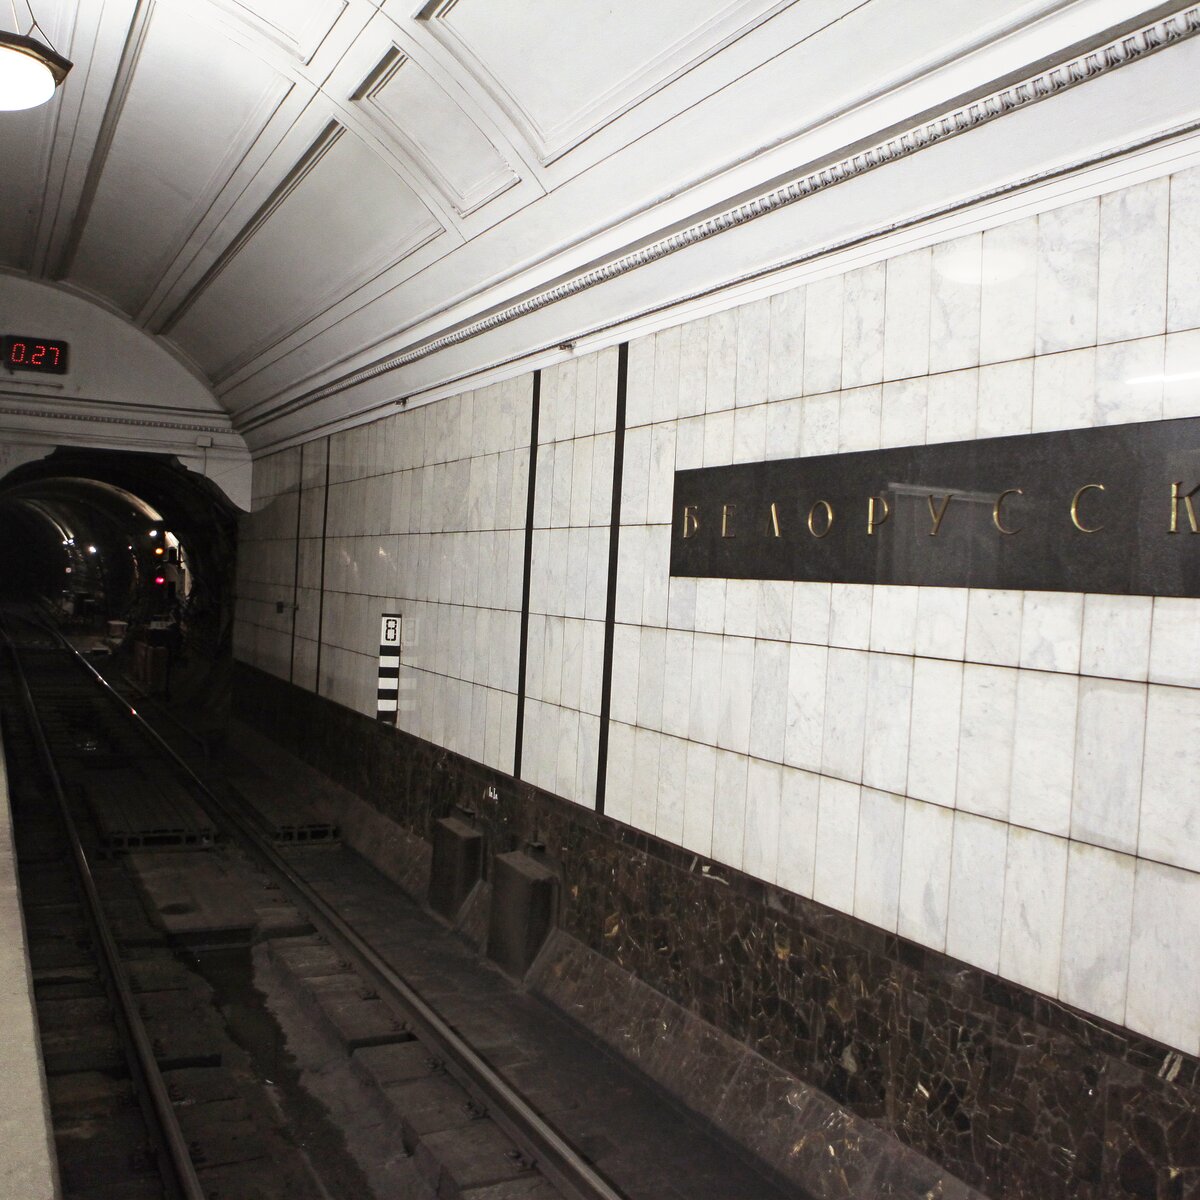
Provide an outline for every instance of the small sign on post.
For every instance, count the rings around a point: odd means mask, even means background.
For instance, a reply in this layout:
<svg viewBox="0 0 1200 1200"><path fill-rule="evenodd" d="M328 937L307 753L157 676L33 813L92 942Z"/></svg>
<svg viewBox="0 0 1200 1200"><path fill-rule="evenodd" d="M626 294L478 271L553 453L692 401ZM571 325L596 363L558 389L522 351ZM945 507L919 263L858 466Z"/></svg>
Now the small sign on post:
<svg viewBox="0 0 1200 1200"><path fill-rule="evenodd" d="M381 619L377 692L377 720L395 724L397 720L399 681L401 614L384 614Z"/></svg>

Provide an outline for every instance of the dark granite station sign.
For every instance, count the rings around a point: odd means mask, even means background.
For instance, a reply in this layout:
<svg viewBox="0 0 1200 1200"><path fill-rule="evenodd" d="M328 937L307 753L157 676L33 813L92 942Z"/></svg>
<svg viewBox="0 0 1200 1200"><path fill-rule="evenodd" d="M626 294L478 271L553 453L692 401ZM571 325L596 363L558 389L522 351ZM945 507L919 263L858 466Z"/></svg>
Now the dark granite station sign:
<svg viewBox="0 0 1200 1200"><path fill-rule="evenodd" d="M677 471L672 516L671 575L1184 596L1200 596L1200 417Z"/></svg>

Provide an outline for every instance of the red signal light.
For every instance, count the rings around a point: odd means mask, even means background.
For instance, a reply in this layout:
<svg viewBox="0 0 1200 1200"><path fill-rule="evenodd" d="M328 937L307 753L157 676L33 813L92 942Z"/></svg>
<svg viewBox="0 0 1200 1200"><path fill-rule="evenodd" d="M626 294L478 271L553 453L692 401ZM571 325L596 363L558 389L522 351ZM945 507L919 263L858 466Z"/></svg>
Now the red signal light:
<svg viewBox="0 0 1200 1200"><path fill-rule="evenodd" d="M157 575L154 581L156 585L164 585L166 581L165 576L161 575Z"/></svg>

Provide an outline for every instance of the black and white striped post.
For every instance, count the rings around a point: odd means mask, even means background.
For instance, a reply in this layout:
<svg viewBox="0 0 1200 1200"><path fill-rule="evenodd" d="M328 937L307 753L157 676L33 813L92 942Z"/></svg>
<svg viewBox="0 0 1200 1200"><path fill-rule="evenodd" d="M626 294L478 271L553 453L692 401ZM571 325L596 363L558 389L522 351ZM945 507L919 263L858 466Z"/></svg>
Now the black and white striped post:
<svg viewBox="0 0 1200 1200"><path fill-rule="evenodd" d="M381 619L377 692L377 720L395 724L397 720L399 683L401 614L384 614Z"/></svg>

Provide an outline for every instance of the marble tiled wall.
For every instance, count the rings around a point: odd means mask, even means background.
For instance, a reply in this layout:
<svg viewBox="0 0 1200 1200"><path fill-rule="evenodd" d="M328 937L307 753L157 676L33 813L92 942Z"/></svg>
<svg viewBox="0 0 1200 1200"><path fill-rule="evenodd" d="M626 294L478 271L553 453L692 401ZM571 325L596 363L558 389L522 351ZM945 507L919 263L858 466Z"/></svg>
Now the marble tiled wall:
<svg viewBox="0 0 1200 1200"><path fill-rule="evenodd" d="M1193 966L1200 958L1200 599L669 578L672 481L676 469L1200 415L1200 170L1077 202L826 279L645 337L630 344L606 792L609 817L1189 1052L1200 1052ZM373 713L378 613L404 613L401 728L507 772L513 767L532 376L524 376L331 439L320 694ZM542 375L521 778L582 805L594 806L612 488L616 349L547 369ZM305 445L303 467L282 455L256 463L259 502L243 529L237 656L278 675L288 618L273 613L295 570L288 498L303 476L295 683L314 688L325 443Z"/></svg>
<svg viewBox="0 0 1200 1200"><path fill-rule="evenodd" d="M261 460L255 464L251 511L240 523L236 579L237 601L233 636L235 656L285 680L291 679L292 615L296 552L296 506L299 498L301 449L297 447Z"/></svg>
<svg viewBox="0 0 1200 1200"><path fill-rule="evenodd" d="M595 803L612 503L616 402L617 350L613 348L550 368L542 373L531 566L525 712L521 777L549 791L593 808Z"/></svg>
<svg viewBox="0 0 1200 1200"><path fill-rule="evenodd" d="M1191 170L838 275L631 344L606 811L639 828L1192 1053L1200 1051L1195 974L1200 942L1200 600L1008 591L669 578L671 480L675 469L1200 415L1200 173Z"/></svg>

